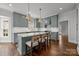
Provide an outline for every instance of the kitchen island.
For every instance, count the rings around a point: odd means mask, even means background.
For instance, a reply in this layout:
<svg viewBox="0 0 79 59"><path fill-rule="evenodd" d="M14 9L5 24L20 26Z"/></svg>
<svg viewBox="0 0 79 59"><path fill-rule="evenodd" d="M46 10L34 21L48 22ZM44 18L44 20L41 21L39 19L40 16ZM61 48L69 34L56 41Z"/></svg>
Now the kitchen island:
<svg viewBox="0 0 79 59"><path fill-rule="evenodd" d="M17 48L19 52L21 55L25 55L26 49L26 43L25 45L26 42L31 40L32 38L32 36L37 35L43 34L47 33L43 31L39 31L37 32L28 32L24 33L26 32L22 33L18 33L18 37L17 40L18 38L18 43Z"/></svg>

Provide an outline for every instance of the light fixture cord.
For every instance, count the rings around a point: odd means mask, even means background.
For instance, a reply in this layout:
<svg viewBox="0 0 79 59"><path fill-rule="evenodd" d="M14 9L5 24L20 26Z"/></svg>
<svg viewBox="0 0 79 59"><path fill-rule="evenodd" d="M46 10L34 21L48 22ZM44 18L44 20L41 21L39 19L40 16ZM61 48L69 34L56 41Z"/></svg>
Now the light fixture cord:
<svg viewBox="0 0 79 59"><path fill-rule="evenodd" d="M42 9L40 7L40 20L41 18L41 11Z"/></svg>
<svg viewBox="0 0 79 59"><path fill-rule="evenodd" d="M28 15L29 13L29 2L28 4Z"/></svg>

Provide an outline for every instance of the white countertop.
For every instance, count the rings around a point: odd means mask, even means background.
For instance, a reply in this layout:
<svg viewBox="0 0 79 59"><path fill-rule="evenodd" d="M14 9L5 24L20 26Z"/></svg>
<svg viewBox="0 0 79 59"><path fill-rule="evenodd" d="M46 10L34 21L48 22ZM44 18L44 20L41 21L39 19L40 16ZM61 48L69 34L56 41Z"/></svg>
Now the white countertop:
<svg viewBox="0 0 79 59"><path fill-rule="evenodd" d="M41 34L47 33L45 32L37 32L35 33L22 33L18 34L18 36L25 37L36 35Z"/></svg>
<svg viewBox="0 0 79 59"><path fill-rule="evenodd" d="M37 29L39 28L34 28L33 32L34 31L45 31L58 32L59 30L59 28L57 27L53 27L49 28L41 28ZM22 27L14 27L13 29L13 33L17 33L24 32L31 32L28 28Z"/></svg>

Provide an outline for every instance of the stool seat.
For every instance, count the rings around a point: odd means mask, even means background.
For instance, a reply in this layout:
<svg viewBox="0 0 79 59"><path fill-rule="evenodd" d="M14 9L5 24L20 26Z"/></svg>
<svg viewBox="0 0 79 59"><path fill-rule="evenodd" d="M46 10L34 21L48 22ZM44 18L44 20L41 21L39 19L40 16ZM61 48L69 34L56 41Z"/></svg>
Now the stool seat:
<svg viewBox="0 0 79 59"><path fill-rule="evenodd" d="M27 46L31 47L31 41L27 41L26 44ZM38 45L38 42L34 42L32 47L34 47Z"/></svg>

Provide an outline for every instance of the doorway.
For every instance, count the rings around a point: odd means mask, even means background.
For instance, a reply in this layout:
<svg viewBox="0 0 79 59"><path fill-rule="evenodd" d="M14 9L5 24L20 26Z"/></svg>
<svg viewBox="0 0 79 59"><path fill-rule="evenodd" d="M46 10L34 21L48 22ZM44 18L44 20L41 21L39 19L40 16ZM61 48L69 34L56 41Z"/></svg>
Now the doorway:
<svg viewBox="0 0 79 59"><path fill-rule="evenodd" d="M61 35L60 33L61 39L59 39L59 42L61 46L64 45L66 45L68 42L68 21L62 21L64 22L60 22L60 26L61 30L60 28Z"/></svg>
<svg viewBox="0 0 79 59"><path fill-rule="evenodd" d="M68 36L68 21L63 21L65 22L61 22L60 26L61 24L61 32L63 36Z"/></svg>

